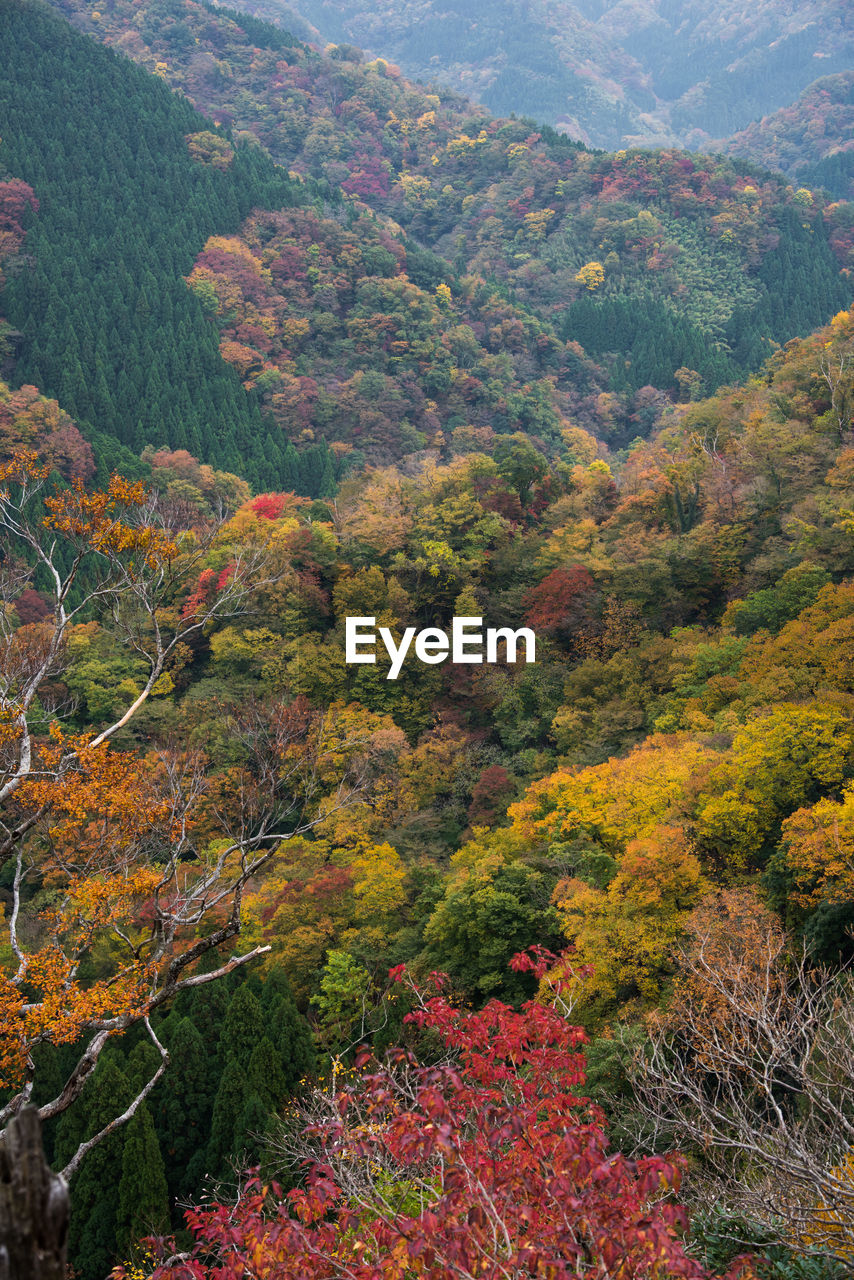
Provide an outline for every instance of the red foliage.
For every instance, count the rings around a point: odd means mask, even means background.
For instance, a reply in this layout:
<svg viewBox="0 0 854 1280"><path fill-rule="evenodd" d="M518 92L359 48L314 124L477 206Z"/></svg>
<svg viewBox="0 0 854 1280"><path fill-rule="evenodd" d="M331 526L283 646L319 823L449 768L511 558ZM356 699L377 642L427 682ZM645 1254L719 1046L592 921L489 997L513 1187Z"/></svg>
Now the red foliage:
<svg viewBox="0 0 854 1280"><path fill-rule="evenodd" d="M366 199L372 196L387 197L389 190L388 164L382 158L360 155L352 161L353 168L350 175L342 184L342 190Z"/></svg>
<svg viewBox="0 0 854 1280"><path fill-rule="evenodd" d="M570 1025L555 1007L530 1000L518 1011L493 1000L479 1013L454 1007L443 994L440 974L429 992L409 987L419 1007L406 1019L439 1039L450 1053L448 1062L421 1067L407 1051L397 1050L380 1067L366 1055L357 1065L357 1077L343 1087L311 1131L326 1157L311 1168L305 1187L286 1193L251 1181L236 1205L212 1204L186 1214L198 1244L187 1261L163 1263L152 1280L240 1280L249 1274L303 1280L345 1275L352 1280L456 1280L524 1276L563 1280L598 1277L704 1277L706 1271L682 1249L685 1211L663 1199L679 1182L680 1160L651 1157L634 1161L610 1152L597 1118L577 1095L584 1078L583 1031ZM559 959L542 951L517 962L540 976ZM383 1196L382 1169L397 1193ZM407 974L399 967L391 977L405 983Z"/></svg>
<svg viewBox="0 0 854 1280"><path fill-rule="evenodd" d="M296 494L292 493L266 493L257 495L248 504L250 510L257 516L270 520L275 520L281 518L287 508L297 505Z"/></svg>
<svg viewBox="0 0 854 1280"><path fill-rule="evenodd" d="M201 572L195 587L188 597L182 609L181 615L182 621L188 621L209 604L215 589L215 570L208 568Z"/></svg>
<svg viewBox="0 0 854 1280"><path fill-rule="evenodd" d="M219 592L224 590L228 584L234 573L236 565L232 559L221 571L216 581L216 591Z"/></svg>
<svg viewBox="0 0 854 1280"><path fill-rule="evenodd" d="M80 480L87 484L92 478L95 470L92 450L68 415L61 410L57 402L41 395L36 387L26 384L16 390L0 389L0 453L8 458L19 448L31 449L67 480Z"/></svg>
<svg viewBox="0 0 854 1280"><path fill-rule="evenodd" d="M526 593L523 602L526 610L525 619L527 625L536 631L551 632L565 630L582 621L585 606L589 601L595 588L593 579L587 569L580 565L575 565L570 569L558 568L549 573L538 585Z"/></svg>
<svg viewBox="0 0 854 1280"><path fill-rule="evenodd" d="M23 625L39 622L51 614L51 610L40 593L31 588L26 588L14 603L14 608L20 620Z"/></svg>
<svg viewBox="0 0 854 1280"><path fill-rule="evenodd" d="M197 459L185 449L171 450L164 448L157 451L151 456L150 463L153 470L164 468L171 470L192 483L197 482L200 474L200 465Z"/></svg>
<svg viewBox="0 0 854 1280"><path fill-rule="evenodd" d="M37 213L39 203L32 188L22 180L13 178L0 182L0 260L19 249L25 236L22 220L28 208Z"/></svg>
<svg viewBox="0 0 854 1280"><path fill-rule="evenodd" d="M492 765L483 770L473 788L467 816L470 825L492 825L503 813L515 788L513 781L506 769L499 765Z"/></svg>

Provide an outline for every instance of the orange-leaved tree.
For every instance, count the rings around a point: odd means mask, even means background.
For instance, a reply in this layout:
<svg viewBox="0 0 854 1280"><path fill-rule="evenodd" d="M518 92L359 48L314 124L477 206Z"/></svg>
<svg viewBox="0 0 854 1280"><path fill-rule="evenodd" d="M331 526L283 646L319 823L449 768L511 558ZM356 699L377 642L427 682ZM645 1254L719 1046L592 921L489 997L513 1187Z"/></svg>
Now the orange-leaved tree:
<svg viewBox="0 0 854 1280"><path fill-rule="evenodd" d="M356 728L347 743L302 701L223 707L234 760L226 778L214 774L202 751L155 743L146 751L117 748L113 741L214 620L248 611L253 593L271 579L263 538L232 531L222 520L176 529L144 486L113 475L105 489L57 488L35 456L21 453L0 468L0 526L7 549L0 570L0 801L0 867L9 866L11 890L6 936L8 961L0 971L0 1082L6 1100L0 1111L0 1129L35 1097L43 1120L63 1112L79 1096L109 1038L142 1021L160 1054L160 1065L124 1113L79 1147L63 1171L69 1177L92 1146L134 1113L169 1063L149 1016L182 989L215 979L268 949L260 946L230 957L224 950L240 932L243 889L286 839L305 831L364 788L370 768L369 753ZM113 721L83 733L69 728L63 681L70 627L93 614L143 663L147 673ZM38 1080L39 1045L79 1044L77 1064L53 1096L44 1100ZM27 625L11 606L38 571L49 604L44 618Z"/></svg>

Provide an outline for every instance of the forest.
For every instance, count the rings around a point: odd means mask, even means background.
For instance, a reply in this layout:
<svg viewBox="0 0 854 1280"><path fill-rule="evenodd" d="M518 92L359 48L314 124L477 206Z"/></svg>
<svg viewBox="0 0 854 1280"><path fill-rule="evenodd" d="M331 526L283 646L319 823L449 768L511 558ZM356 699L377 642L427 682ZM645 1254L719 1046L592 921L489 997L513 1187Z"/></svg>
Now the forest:
<svg viewBox="0 0 854 1280"><path fill-rule="evenodd" d="M615 150L621 147L676 145L707 151L716 140L789 103L814 77L817 66L827 74L850 69L853 31L849 8L832 0L804 0L796 6L775 0L759 0L747 8L737 0L717 0L713 7L698 0L650 0L644 4L618 7L603 0L550 4L496 0L486 8L465 0L366 3L362 0L243 0L236 6L292 30L309 27L303 38L354 44L397 63L410 78L455 89L499 116L524 115L555 125L593 146Z"/></svg>
<svg viewBox="0 0 854 1280"><path fill-rule="evenodd" d="M317 50L266 22L196 3L0 0L0 903L0 1168L20 1115L38 1109L48 1164L70 1184L69 1280L330 1280L689 1277L693 1280L842 1280L854 1255L854 933L854 206L745 160L671 150L594 152L528 120L494 120L452 93L433 94L349 45ZM372 666L345 661L347 618L372 617L394 637L464 617L537 634L536 663L407 663L397 680L381 647Z"/></svg>
<svg viewBox="0 0 854 1280"><path fill-rule="evenodd" d="M791 179L808 186L823 187L838 200L851 197L854 178L851 135L854 124L854 73L850 72L820 78L804 90L797 102L755 122L729 140L726 148L731 154L745 156L786 173Z"/></svg>
<svg viewBox="0 0 854 1280"><path fill-rule="evenodd" d="M673 394L677 370L690 370L701 393L760 366L775 346L796 334L803 337L851 300L850 273L854 246L851 205L789 183L742 160L692 156L677 151L592 153L535 121L489 119L452 93L432 94L405 81L397 69L380 59L367 62L352 45L331 46L323 56L296 41L283 49L277 29L266 39L239 14L169 0L117 1L102 13L90 0L56 0L84 29L125 52L187 94L198 108L242 138L259 140L277 162L306 177L333 182L371 214L391 219L391 236L411 240L408 272L416 284L454 284L453 276L485 278L514 307L550 328L558 343L576 342L597 362L625 443L634 436L632 396L648 386ZM597 433L611 439L607 423Z"/></svg>

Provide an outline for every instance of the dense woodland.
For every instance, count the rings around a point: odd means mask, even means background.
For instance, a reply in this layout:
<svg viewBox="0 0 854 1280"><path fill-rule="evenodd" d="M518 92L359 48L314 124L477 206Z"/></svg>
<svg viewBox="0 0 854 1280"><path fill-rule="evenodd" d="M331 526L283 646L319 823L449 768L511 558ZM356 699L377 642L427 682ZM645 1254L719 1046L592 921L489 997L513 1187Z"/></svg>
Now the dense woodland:
<svg viewBox="0 0 854 1280"><path fill-rule="evenodd" d="M367 63L351 45L334 46L323 57L296 42L282 49L280 33L261 36L248 19L216 13L198 4L120 3L102 12L87 0L64 0L63 6L84 28L122 49L187 93L201 111L264 144L276 160L301 174L340 183L343 191L394 222L421 252L406 269L416 283L455 283L447 271L492 281L507 300L552 328L558 342L578 342L601 367L623 442L642 432L628 421L637 409L626 397L649 385L673 395L677 370L693 372L700 393L761 364L775 345L795 334L805 335L851 299L850 285L838 272L851 269L854 238L850 206L788 184L742 161L690 157L680 152L592 154L532 121L491 120L451 94L434 95L410 85L382 59ZM425 248L443 256L445 268L420 260Z"/></svg>
<svg viewBox="0 0 854 1280"><path fill-rule="evenodd" d="M713 7L698 0L652 0L642 5L616 5L600 0L555 4L497 0L485 9L466 0L368 3L360 0L242 0L238 7L294 30L292 13L316 26L315 40L352 43L399 64L411 78L452 87L498 115L523 114L558 126L591 145L602 147L684 145L704 151L711 142L790 102L814 77L817 66L827 73L850 69L853 30L848 6L829 0L802 0L796 7L776 0L759 0L747 8L737 0L717 0Z"/></svg>
<svg viewBox="0 0 854 1280"><path fill-rule="evenodd" d="M453 95L432 95L348 46L319 53L273 27L195 4L62 5L131 59L79 34L46 4L0 1L0 498L2 609L0 637L0 1018L0 1124L30 1100L42 1109L47 1157L72 1180L70 1263L76 1280L287 1277L754 1276L759 1280L833 1280L848 1273L854 1245L854 1028L849 999L854 893L854 412L854 207L741 160L664 151L593 153L527 121L490 119ZM407 627L448 627L454 615L537 632L536 664L454 665L346 665L345 618L371 615L398 640Z"/></svg>
<svg viewBox="0 0 854 1280"><path fill-rule="evenodd" d="M803 92L797 102L755 122L729 140L726 148L731 154L745 156L781 171L808 187L822 187L839 200L850 199L854 182L854 166L852 134L854 127L854 73L849 71L817 80Z"/></svg>

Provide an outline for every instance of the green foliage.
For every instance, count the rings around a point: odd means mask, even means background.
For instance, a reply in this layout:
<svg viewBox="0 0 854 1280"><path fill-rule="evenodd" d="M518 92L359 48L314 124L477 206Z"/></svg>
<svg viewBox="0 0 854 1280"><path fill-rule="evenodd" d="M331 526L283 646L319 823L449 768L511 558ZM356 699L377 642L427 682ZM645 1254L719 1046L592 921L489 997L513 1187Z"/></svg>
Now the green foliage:
<svg viewBox="0 0 854 1280"><path fill-rule="evenodd" d="M239 1066L246 1070L254 1048L264 1035L264 1019L261 1003L245 983L237 988L231 999L222 1029L222 1040L229 1053L233 1054Z"/></svg>
<svg viewBox="0 0 854 1280"><path fill-rule="evenodd" d="M534 939L546 947L556 944L559 936L558 916L548 904L550 886L545 875L517 861L503 865L480 865L452 880L425 929L426 959L431 965L449 973L480 999L491 997L518 1002L530 994L530 979L508 969L510 958Z"/></svg>
<svg viewBox="0 0 854 1280"><path fill-rule="evenodd" d="M756 1224L727 1214L723 1209L713 1209L696 1212L691 1219L693 1251L710 1270L721 1273L737 1258L749 1251L757 1254L754 1264L758 1280L842 1280L847 1270L843 1264L818 1256L807 1255L773 1242L774 1236ZM785 1235L785 1224L780 1223L782 1231Z"/></svg>
<svg viewBox="0 0 854 1280"><path fill-rule="evenodd" d="M176 1022L170 1035L164 1029L162 1033L172 1059L172 1068L165 1074L153 1106L161 1148L163 1152L171 1199L184 1199L195 1192L201 1184L205 1170L204 1154L209 1132L213 1097L210 1047L191 1018L185 1017Z"/></svg>
<svg viewBox="0 0 854 1280"><path fill-rule="evenodd" d="M247 1090L245 1069L241 1065L234 1050L228 1052L215 1098L212 1114L210 1136L205 1155L205 1172L217 1179L228 1179L233 1176L233 1160L241 1161L247 1135L242 1124L244 1111L252 1096Z"/></svg>
<svg viewBox="0 0 854 1280"><path fill-rule="evenodd" d="M119 1226L119 1191L123 1169L124 1133L119 1129L93 1148L84 1159L74 1180L69 1238L69 1252L83 1280L102 1280L116 1260L116 1243ZM63 1164L74 1154L79 1143L99 1132L127 1107L133 1096L126 1076L116 1063L107 1058L102 1060L86 1087L79 1108L65 1113L58 1127L56 1146L57 1160ZM136 1171L148 1180L148 1170L139 1162L135 1162ZM152 1147L147 1146L146 1156L154 1155Z"/></svg>
<svg viewBox="0 0 854 1280"><path fill-rule="evenodd" d="M786 572L775 586L751 593L743 600L734 601L729 607L725 618L740 636L750 635L763 628L775 633L787 622L794 618L809 605L813 603L822 587L831 579L827 570L819 566L804 564Z"/></svg>
<svg viewBox="0 0 854 1280"><path fill-rule="evenodd" d="M450 286L455 307L473 295L467 276L490 279L517 313L487 324L487 346L519 360L522 339L541 376L560 371L574 420L621 444L631 439L644 417L636 398L650 384L676 396L680 372L692 375L694 397L762 364L776 344L808 331L850 300L850 288L838 267L851 267L854 241L844 213L737 159L694 157L672 150L594 155L549 128L534 129L531 121L490 119L445 90L429 95L382 62L361 62L352 46L338 45L325 57L297 44L282 49L280 28L242 27L236 19L190 0L179 15L145 0L140 13L121 0L94 18L92 0L67 0L76 21L101 39L116 39L131 22L142 34L132 56L162 64L166 77L213 119L229 119L240 136L248 132L289 168L335 184L393 222L392 236L404 234L410 281L425 291ZM446 396L454 367L468 371L447 337L445 351L423 348L417 377L422 393L435 400ZM548 439L555 418L541 407L551 398L542 391L523 403L495 395L492 414L510 410L510 428ZM333 304L328 342L320 320L333 298L340 307L341 271L329 281L316 277L306 263L314 308L321 313L311 332L312 357L330 355L336 339ZM405 383L397 415L405 453L436 432L413 420L411 387ZM314 409L311 429L327 436L338 388L327 384L315 403L313 388L304 387L303 410ZM248 326L237 342L255 353L249 379L262 393L265 411L277 394ZM363 269L369 278L389 276L398 250L377 242L365 244ZM605 407L588 394L595 375L576 342L605 367L616 400ZM730 70L704 88L704 112L732 109ZM632 113L592 93L617 142ZM524 36L494 84L526 74L518 64L529 39ZM370 352L386 351L403 371L408 364L382 327ZM306 336L288 345L302 378L315 376L304 358ZM599 260L605 278L591 294L578 272ZM438 416L446 432L473 420L441 405ZM521 331L530 329L532 312L540 329L534 353ZM176 43L175 28L182 25L193 34L192 44ZM795 45L787 45L783 60L791 77ZM348 230L361 221L354 207L347 209ZM378 406L381 413L395 417L388 395ZM591 86L573 79L589 106ZM588 393L573 394L580 373ZM476 41L483 40L484 19L479 17ZM199 305L213 305L201 287ZM370 420L359 430L371 437Z"/></svg>
<svg viewBox="0 0 854 1280"><path fill-rule="evenodd" d="M143 1102L129 1122L123 1138L123 1149L116 1215L116 1251L123 1260L131 1256L136 1242L144 1236L162 1234L169 1224L169 1205L164 1165L151 1115L147 1105Z"/></svg>
<svg viewBox="0 0 854 1280"><path fill-rule="evenodd" d="M113 53L86 40L42 5L5 1L0 8L0 41L8 51L0 93L0 159L5 169L31 183L41 205L26 234L32 267L11 276L4 294L4 311L25 335L16 377L58 397L99 451L105 434L138 453L148 443L185 448L230 471L236 461L256 483L281 478L281 467L264 459L260 413L218 354L215 333L183 279L208 234L234 229L252 206L278 207L306 198L259 150L238 145L233 163L225 169L193 162L185 139L208 123L158 80Z"/></svg>
<svg viewBox="0 0 854 1280"><path fill-rule="evenodd" d="M319 990L310 1000L318 1010L321 1034L323 1040L333 1053L349 1047L354 1035L361 1037L373 983L369 972L349 954L339 950L330 950L319 983Z"/></svg>

